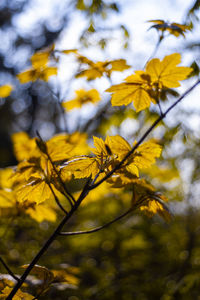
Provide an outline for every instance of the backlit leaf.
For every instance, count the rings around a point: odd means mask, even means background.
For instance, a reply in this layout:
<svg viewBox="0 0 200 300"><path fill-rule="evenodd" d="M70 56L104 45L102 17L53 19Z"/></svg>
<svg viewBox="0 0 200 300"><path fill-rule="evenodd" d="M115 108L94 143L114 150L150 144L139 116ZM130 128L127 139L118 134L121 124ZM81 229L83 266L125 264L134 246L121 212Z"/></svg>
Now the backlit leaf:
<svg viewBox="0 0 200 300"><path fill-rule="evenodd" d="M92 90L87 91L83 89L79 89L81 90L74 91L76 92L76 96L73 100L65 102L62 103L62 105L66 110L70 110L74 108L80 107L86 103L95 103L99 101L100 100L100 96L99 92L95 89L90 89Z"/></svg>
<svg viewBox="0 0 200 300"><path fill-rule="evenodd" d="M0 89L0 96L1 98L5 98L9 96L11 93L13 89L14 88L10 85L3 85L5 86L1 86Z"/></svg>
<svg viewBox="0 0 200 300"><path fill-rule="evenodd" d="M191 73L192 69L193 68L185 67L177 67L178 63L179 65L181 61L181 56L179 53L175 53L164 57L166 58L161 61L156 58L151 60L147 65L146 68L146 72L150 75L151 79L152 82L158 84L158 85L161 89L162 87L173 88L180 86L179 80L180 81L186 79L189 74Z"/></svg>
<svg viewBox="0 0 200 300"><path fill-rule="evenodd" d="M111 87L105 91L113 93L112 94L111 102L113 106L127 105L132 102L133 102L137 112L149 107L152 101L155 105L156 102L162 99L159 99L163 89L167 89L176 87L180 86L179 81L186 79L191 72L193 68L185 67L176 67L181 61L181 57L179 53L175 53L167 56L161 61L157 57L148 62L145 71L136 71L134 75L128 76L123 83L111 86Z"/></svg>

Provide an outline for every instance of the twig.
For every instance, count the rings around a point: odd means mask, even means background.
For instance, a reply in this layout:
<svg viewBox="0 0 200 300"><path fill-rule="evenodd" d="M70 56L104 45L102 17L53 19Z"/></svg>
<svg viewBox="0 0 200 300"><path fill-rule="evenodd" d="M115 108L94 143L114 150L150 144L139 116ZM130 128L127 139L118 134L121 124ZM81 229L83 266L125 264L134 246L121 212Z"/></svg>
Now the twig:
<svg viewBox="0 0 200 300"><path fill-rule="evenodd" d="M160 121L162 121L173 108L195 88L200 82L200 80L198 80L194 85L184 92L182 96L176 101L159 117L156 120L143 135L135 145L126 155L117 165L100 180L95 184L94 184L88 188L91 190L95 188L110 177L115 171L119 170L124 163L130 156L139 146L146 138L150 133L157 125Z"/></svg>
<svg viewBox="0 0 200 300"><path fill-rule="evenodd" d="M88 234L96 232L109 226L115 222L121 219L127 215L136 208L131 208L126 211L126 212L115 218L109 222L101 226L99 226L95 228L88 230L84 231L68 232L60 232L59 235L64 236L80 235L84 234Z"/></svg>
<svg viewBox="0 0 200 300"><path fill-rule="evenodd" d="M54 188L52 188L50 183L48 183L48 185L52 193L57 204L62 211L67 215L68 214L67 210L63 207L55 193L53 189Z"/></svg>
<svg viewBox="0 0 200 300"><path fill-rule="evenodd" d="M164 114L157 119L149 128L140 139L136 145L129 152L119 164L114 168L103 178L98 182L95 185L95 183L91 186L89 186L90 179L88 180L81 193L78 199L67 215L64 217L55 230L46 242L33 259L22 275L20 279L14 287L6 299L7 300L12 300L14 296L22 285L33 268L37 263L41 257L60 233L62 229L67 222L78 208L83 200L91 190L98 186L112 175L115 171L119 169L127 159L138 147L145 139L161 120L163 120L170 111L187 95L200 83L200 80L199 80L187 90L183 94L180 98L169 107Z"/></svg>
<svg viewBox="0 0 200 300"><path fill-rule="evenodd" d="M75 200L72 194L70 193L62 180L60 175L54 164L54 163L51 158L48 152L48 149L45 149L45 152L44 152L47 156L54 170L54 171L58 177L59 181L63 188L66 194L66 196L68 200L70 203L71 207L73 207L72 200L75 204ZM38 131L36 131L37 134L40 140L44 143L45 143L41 137Z"/></svg>
<svg viewBox="0 0 200 300"><path fill-rule="evenodd" d="M17 281L18 282L20 282L20 280L11 270L5 262L2 257L0 257L0 261L11 277Z"/></svg>

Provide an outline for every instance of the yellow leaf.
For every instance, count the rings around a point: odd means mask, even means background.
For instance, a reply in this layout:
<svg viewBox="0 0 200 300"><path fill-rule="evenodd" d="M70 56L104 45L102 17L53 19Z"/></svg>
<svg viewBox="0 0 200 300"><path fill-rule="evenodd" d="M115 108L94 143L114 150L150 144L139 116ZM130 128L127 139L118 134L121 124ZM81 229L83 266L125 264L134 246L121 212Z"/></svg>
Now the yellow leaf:
<svg viewBox="0 0 200 300"><path fill-rule="evenodd" d="M105 91L113 93L112 94L111 102L113 106L127 105L133 102L137 112L149 107L151 102L155 103L159 100L159 93L164 89L177 87L180 85L179 81L186 79L189 74L192 70L192 68L186 67L176 67L181 61L181 57L179 53L175 53L165 57L162 62L156 58L148 62L145 71L136 71L134 75L128 76L123 83L116 85L111 86L111 87Z"/></svg>
<svg viewBox="0 0 200 300"><path fill-rule="evenodd" d="M156 58L151 60L147 65L146 68L146 72L150 75L151 79L154 84L157 83L160 88L165 87L170 88L174 88L180 86L179 80L180 81L186 79L189 74L191 73L192 69L193 68L185 67L177 67L178 63L179 65L181 61L181 56L179 53L175 53L164 57L166 58L161 61Z"/></svg>
<svg viewBox="0 0 200 300"><path fill-rule="evenodd" d="M36 70L32 69L28 69L30 70L27 70L18 74L17 77L22 85L23 84L24 84L28 82L33 81L33 82L37 80L38 76L37 78L37 74Z"/></svg>
<svg viewBox="0 0 200 300"><path fill-rule="evenodd" d="M48 287L53 281L54 279L54 275L50 270L43 266L37 265L35 265L32 269L32 271L31 271L38 279L42 280L42 283L41 288L44 289ZM29 265L23 265L22 268L26 269Z"/></svg>
<svg viewBox="0 0 200 300"><path fill-rule="evenodd" d="M23 292L20 290L18 290L16 294L12 299L15 300L32 300L34 298L33 295ZM12 288L7 286L8 287L6 287L0 292L3 294L0 294L0 299L5 300L6 300L8 296L12 290Z"/></svg>
<svg viewBox="0 0 200 300"><path fill-rule="evenodd" d="M15 171L11 168L6 168L4 169L0 169L0 189L9 189L11 188L13 183L12 178L11 178L14 172Z"/></svg>
<svg viewBox="0 0 200 300"><path fill-rule="evenodd" d="M137 112L138 112L150 106L151 101L154 102L156 101L150 96L149 92L151 88L150 83L150 77L146 76L145 72L141 71L136 71L134 75L129 76L125 79L126 81L127 82L121 84L115 85L114 85L105 91L113 93L112 94L111 102L113 106L127 105L133 102Z"/></svg>
<svg viewBox="0 0 200 300"><path fill-rule="evenodd" d="M105 143L104 142L102 139L94 136L93 139L94 140L94 144L95 148L92 148L92 151L96 156L102 158L100 157L105 158L108 154Z"/></svg>
<svg viewBox="0 0 200 300"><path fill-rule="evenodd" d="M156 24L152 26L149 29L154 28L159 31L163 32L167 31L171 34L177 37L181 35L184 37L185 37L184 32L188 31L186 30L191 30L191 27L187 25L176 23L169 23L162 20L151 20L147 22L151 22Z"/></svg>
<svg viewBox="0 0 200 300"><path fill-rule="evenodd" d="M41 72L41 73L39 77L39 79L46 81L48 81L49 77L55 75L57 75L57 67L47 67L42 71Z"/></svg>
<svg viewBox="0 0 200 300"><path fill-rule="evenodd" d="M48 62L49 58L49 53L47 52L36 52L36 53L32 55L31 59L32 67L33 65L34 69L36 69L46 66Z"/></svg>
<svg viewBox="0 0 200 300"><path fill-rule="evenodd" d="M1 98L5 98L9 96L11 93L13 89L14 88L10 85L3 85L5 86L1 86L0 89L0 96Z"/></svg>
<svg viewBox="0 0 200 300"><path fill-rule="evenodd" d="M62 103L62 105L65 109L70 110L77 107L80 107L86 103L94 103L100 100L100 96L99 92L95 89L90 89L92 90L87 91L83 89L79 89L81 90L77 90L76 93L77 96L73 100L66 102Z"/></svg>
<svg viewBox="0 0 200 300"><path fill-rule="evenodd" d="M140 208L141 211L145 211L147 214L147 215L151 217L157 213L166 221L169 222L171 220L171 216L169 212L166 208L162 203L158 201L153 199L149 199L145 205L143 207L143 204Z"/></svg>
<svg viewBox="0 0 200 300"><path fill-rule="evenodd" d="M13 207L16 203L13 192L11 191L4 190L0 190L0 207L2 208Z"/></svg>
<svg viewBox="0 0 200 300"><path fill-rule="evenodd" d="M160 156L162 151L162 147L158 144L156 143L152 140L145 142L139 146L136 150L133 155L134 155L133 161L137 167L141 169L143 168L147 168L152 165L155 161L155 157L156 158Z"/></svg>
<svg viewBox="0 0 200 300"><path fill-rule="evenodd" d="M61 52L65 54L76 53L79 51L76 49L70 49L68 50L62 50Z"/></svg>
<svg viewBox="0 0 200 300"><path fill-rule="evenodd" d="M103 61L94 62L81 55L78 55L78 60L83 64L87 64L88 66L89 67L85 69L80 72L76 75L77 78L82 77L87 77L87 80L91 80L102 77L105 73L109 78L110 76L113 71L122 71L129 68L130 66L127 65L125 60L123 59L116 60L110 61Z"/></svg>
<svg viewBox="0 0 200 300"><path fill-rule="evenodd" d="M72 274L71 274L64 270L52 270L52 272L54 276L54 281L52 282L66 282L73 285L78 285L79 283L79 278L78 278Z"/></svg>
<svg viewBox="0 0 200 300"><path fill-rule="evenodd" d="M46 143L48 150L48 152L51 158L54 162L59 161L65 161L73 156L78 155L87 154L89 150L89 148L87 144L87 134L78 132L74 132L73 134L59 134L54 136L49 140Z"/></svg>
<svg viewBox="0 0 200 300"><path fill-rule="evenodd" d="M51 190L49 187L49 186L45 181L38 179L34 180L33 180L29 183L25 185L23 185L16 189L16 193L17 199L19 202L23 202L27 200L27 201L31 202L35 202L38 204L53 197Z"/></svg>
<svg viewBox="0 0 200 300"><path fill-rule="evenodd" d="M126 168L127 171L136 176L139 177L139 172L138 168L135 163L131 163L127 165Z"/></svg>
<svg viewBox="0 0 200 300"><path fill-rule="evenodd" d="M32 218L39 223L45 220L52 222L55 222L57 216L55 210L48 205L46 205L42 203L43 204L36 205L33 207L28 208L26 211L26 213L30 215L31 217Z"/></svg>
<svg viewBox="0 0 200 300"><path fill-rule="evenodd" d="M125 139L118 135L114 136L108 136L106 139L105 143L108 144L109 148L110 148L112 153L117 155L120 160L131 150L131 146L129 144Z"/></svg>
<svg viewBox="0 0 200 300"><path fill-rule="evenodd" d="M120 59L116 60L110 61L111 67L111 71L123 71L129 68L130 68L130 66L126 64L126 60L124 59Z"/></svg>
<svg viewBox="0 0 200 300"><path fill-rule="evenodd" d="M80 158L75 158L67 163L66 167L65 165L66 170L71 171L74 175L75 178L85 178L91 176L92 176L93 179L95 176L99 171L99 165L96 159L95 158L85 157L78 157Z"/></svg>
<svg viewBox="0 0 200 300"><path fill-rule="evenodd" d="M17 77L22 84L32 81L33 82L39 79L46 81L48 81L49 77L55 75L57 75L57 67L43 67L45 68L35 69L33 68L26 71L22 72L17 75Z"/></svg>
<svg viewBox="0 0 200 300"><path fill-rule="evenodd" d="M18 161L22 161L29 158L33 155L33 152L37 151L37 147L35 141L35 139L31 139L28 135L27 133L23 132L13 133L12 138L13 146L15 155ZM38 153L39 155L39 152Z"/></svg>

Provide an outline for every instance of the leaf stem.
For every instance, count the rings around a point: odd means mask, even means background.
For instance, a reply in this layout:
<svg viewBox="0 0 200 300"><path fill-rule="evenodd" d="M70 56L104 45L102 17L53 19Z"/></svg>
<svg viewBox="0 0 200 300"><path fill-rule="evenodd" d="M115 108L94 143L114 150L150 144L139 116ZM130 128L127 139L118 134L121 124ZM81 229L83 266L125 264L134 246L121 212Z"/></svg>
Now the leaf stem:
<svg viewBox="0 0 200 300"><path fill-rule="evenodd" d="M127 211L117 217L105 224L89 230L83 231L67 232L60 232L59 235L64 236L80 235L84 234L88 234L96 232L101 230L109 226L119 220L126 216L132 211L134 210L133 208L129 208Z"/></svg>
<svg viewBox="0 0 200 300"><path fill-rule="evenodd" d="M118 170L129 157L139 146L146 138L150 133L157 125L160 121L164 119L169 112L199 84L200 80L199 80L184 92L182 96L167 109L164 114L157 119L149 128L143 135L137 143L122 160L119 164L114 167L109 173L96 183L89 185L91 179L89 179L83 189L78 199L72 207L68 214L64 217L55 230L36 255L31 262L22 275L6 299L7 300L12 300L14 296L20 288L35 265L46 251L52 243L60 233L63 227L68 221L74 213L78 208L83 200L87 195L90 191L98 186L107 179L117 170Z"/></svg>
<svg viewBox="0 0 200 300"><path fill-rule="evenodd" d="M51 191L58 206L66 215L68 214L67 210L63 207L55 193L50 183L48 183L48 185Z"/></svg>
<svg viewBox="0 0 200 300"><path fill-rule="evenodd" d="M150 133L157 125L161 121L165 118L170 111L180 102L181 102L183 98L185 98L200 82L200 80L199 80L194 84L181 95L169 108L159 117L156 120L146 131L143 135L135 145L126 155L117 165L100 180L95 184L92 185L88 188L91 190L95 188L110 177L115 171L119 170L124 163L130 156L139 146L146 138Z"/></svg>
<svg viewBox="0 0 200 300"><path fill-rule="evenodd" d="M12 271L5 262L2 257L0 257L0 261L11 277L18 282L20 282L20 280Z"/></svg>

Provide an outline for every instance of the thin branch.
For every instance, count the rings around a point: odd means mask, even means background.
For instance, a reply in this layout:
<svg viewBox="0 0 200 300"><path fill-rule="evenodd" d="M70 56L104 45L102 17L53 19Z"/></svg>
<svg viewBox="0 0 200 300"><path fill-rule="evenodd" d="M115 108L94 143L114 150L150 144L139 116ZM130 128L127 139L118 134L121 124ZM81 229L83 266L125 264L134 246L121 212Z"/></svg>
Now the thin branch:
<svg viewBox="0 0 200 300"><path fill-rule="evenodd" d="M68 214L67 210L63 207L55 193L52 187L51 186L50 182L48 185L52 193L57 204L62 211L67 215Z"/></svg>
<svg viewBox="0 0 200 300"><path fill-rule="evenodd" d="M20 280L11 270L5 262L2 257L0 257L0 261L11 277L18 282L20 282Z"/></svg>
<svg viewBox="0 0 200 300"><path fill-rule="evenodd" d="M163 34L159 36L158 39L158 40L152 53L146 62L145 65L146 66L149 61L154 57L158 50L160 46L160 45L164 38Z"/></svg>
<svg viewBox="0 0 200 300"><path fill-rule="evenodd" d="M84 231L68 232L60 232L59 235L64 236L80 235L84 234L88 234L96 232L101 230L107 227L121 219L126 216L135 209L131 208L126 211L126 212L115 218L109 222L101 226L99 226L95 228L88 230Z"/></svg>
<svg viewBox="0 0 200 300"><path fill-rule="evenodd" d="M55 165L50 156L47 149L46 150L45 152L44 152L47 156L52 166L54 171L58 177L59 181L63 188L66 194L66 196L68 200L70 203L71 207L73 207L73 205L72 200L75 204L75 200L72 194L70 193L62 180L62 179L58 171L55 166ZM36 132L40 140L44 143L45 143L41 137L38 131Z"/></svg>
<svg viewBox="0 0 200 300"><path fill-rule="evenodd" d="M146 138L150 133L157 125L159 123L163 120L172 109L196 87L200 82L200 80L199 80L187 90L183 93L183 95L178 98L162 115L156 119L156 120L147 130L135 145L126 155L117 165L100 180L95 184L91 185L89 188L91 190L95 188L110 177L115 171L119 170L124 163L130 156L130 155L134 153L134 152L139 146Z"/></svg>
<svg viewBox="0 0 200 300"><path fill-rule="evenodd" d="M22 275L20 279L14 287L8 296L6 300L12 300L14 296L20 288L35 265L46 251L59 234L64 226L78 208L83 200L91 190L98 186L112 175L115 171L119 169L127 159L138 147L146 138L149 134L157 125L161 120L163 120L170 111L186 96L200 83L200 79L196 83L187 90L185 92L178 100L167 109L165 113L156 120L149 128L140 139L138 142L124 158L118 165L114 168L102 179L95 184L94 183L91 187L89 184L91 179L88 180L81 193L74 205L69 212L62 220L52 234L39 251L33 259Z"/></svg>

